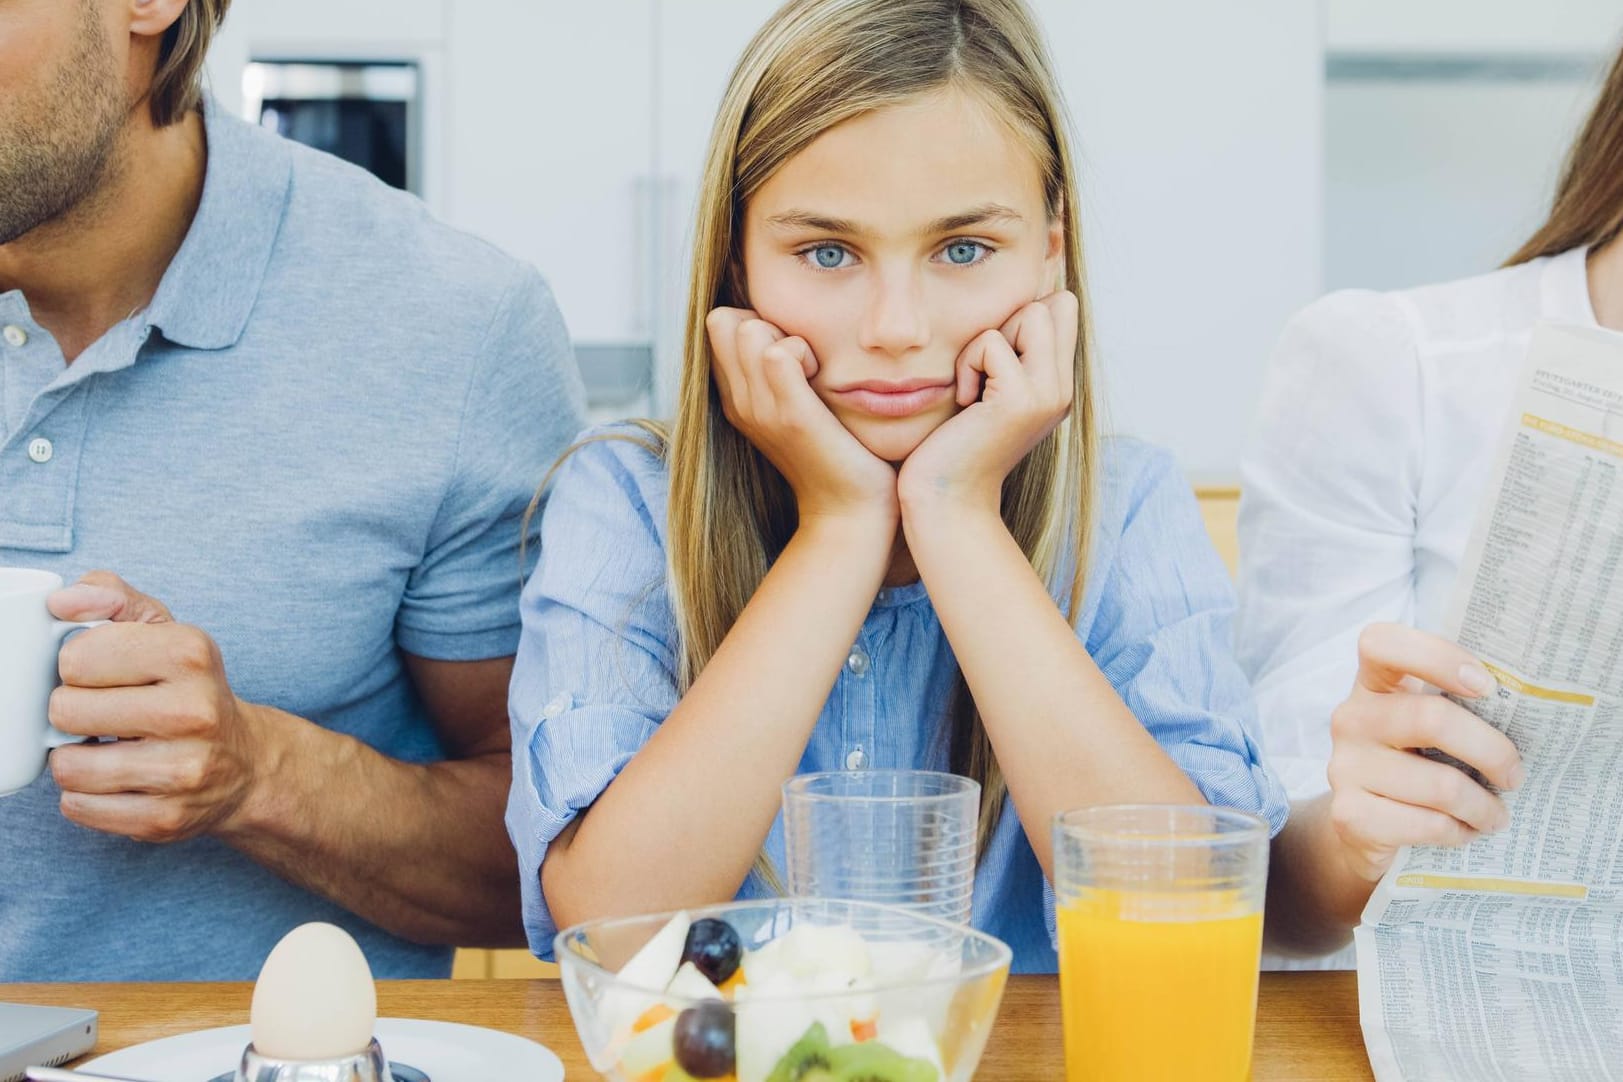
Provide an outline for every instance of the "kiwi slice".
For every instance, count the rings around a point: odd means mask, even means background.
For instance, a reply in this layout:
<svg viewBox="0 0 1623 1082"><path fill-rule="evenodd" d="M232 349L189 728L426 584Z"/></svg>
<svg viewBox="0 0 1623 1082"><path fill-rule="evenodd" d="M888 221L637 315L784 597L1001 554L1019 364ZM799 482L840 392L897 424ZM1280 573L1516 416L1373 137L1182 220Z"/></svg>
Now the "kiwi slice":
<svg viewBox="0 0 1623 1082"><path fill-rule="evenodd" d="M828 1055L833 1082L940 1082L939 1072L935 1065L925 1060L908 1057L875 1040L841 1047L829 1050Z"/></svg>
<svg viewBox="0 0 1623 1082"><path fill-rule="evenodd" d="M820 1023L814 1023L781 1058L767 1077L766 1082L836 1082L836 1076L831 1072L830 1047L826 1028Z"/></svg>

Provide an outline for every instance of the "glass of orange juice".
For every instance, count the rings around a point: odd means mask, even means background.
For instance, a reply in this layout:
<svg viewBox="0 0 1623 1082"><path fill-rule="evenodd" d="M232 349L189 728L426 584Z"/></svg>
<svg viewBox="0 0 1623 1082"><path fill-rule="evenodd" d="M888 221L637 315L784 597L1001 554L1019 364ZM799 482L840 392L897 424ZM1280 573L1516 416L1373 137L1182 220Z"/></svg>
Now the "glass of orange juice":
<svg viewBox="0 0 1623 1082"><path fill-rule="evenodd" d="M1127 805L1078 809L1055 817L1054 853L1063 1027L1068 1082L1151 1082L1198 1079L1208 1082L1244 1082L1249 1078L1258 985L1269 839L1268 824L1254 815L1218 807Z"/></svg>

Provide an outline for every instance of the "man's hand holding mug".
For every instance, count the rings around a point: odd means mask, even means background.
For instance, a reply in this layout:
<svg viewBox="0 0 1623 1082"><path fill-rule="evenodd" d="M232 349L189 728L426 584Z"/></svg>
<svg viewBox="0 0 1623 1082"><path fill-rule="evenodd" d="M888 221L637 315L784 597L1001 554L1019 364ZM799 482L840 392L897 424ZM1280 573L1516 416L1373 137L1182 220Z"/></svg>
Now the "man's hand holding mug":
<svg viewBox="0 0 1623 1082"><path fill-rule="evenodd" d="M47 598L62 587L62 578L50 572L25 569L0 568L0 798L30 785L44 770L50 750L81 738L53 729L48 721L48 703L57 681L58 652L69 635L96 625L55 619L47 606Z"/></svg>
<svg viewBox="0 0 1623 1082"><path fill-rule="evenodd" d="M166 607L108 572L93 572L64 590L58 578L36 594L42 629L68 622L109 622L57 646L45 630L34 635L45 640L39 652L55 661L60 680L44 679L38 701L49 704L29 730L44 739L46 720L54 730L49 766L61 792L61 810L68 819L89 828L151 842L176 842L216 830L241 808L250 790L257 758L257 708L236 698L230 688L217 646L204 631L174 621ZM18 782L0 778L0 793L26 785L39 770Z"/></svg>

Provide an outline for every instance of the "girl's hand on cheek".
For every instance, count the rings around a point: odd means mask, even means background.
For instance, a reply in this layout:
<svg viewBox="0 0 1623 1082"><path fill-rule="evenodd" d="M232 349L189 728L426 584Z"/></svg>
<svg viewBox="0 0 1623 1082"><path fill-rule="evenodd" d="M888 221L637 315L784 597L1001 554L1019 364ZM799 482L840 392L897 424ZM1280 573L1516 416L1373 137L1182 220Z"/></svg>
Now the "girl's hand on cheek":
<svg viewBox="0 0 1623 1082"><path fill-rule="evenodd" d="M899 492L903 506L925 507L946 503L999 514L1002 484L1011 470L1068 415L1074 392L1074 359L1079 320L1079 304L1074 294L1063 290L1021 307L1001 328L982 332L963 349L957 361L957 401L965 408L925 439L900 469Z"/></svg>
<svg viewBox="0 0 1623 1082"><path fill-rule="evenodd" d="M805 339L789 336L748 309L718 308L709 313L706 324L715 359L715 375L725 416L784 475L794 492L801 521L818 517L886 517L893 523L899 518L895 469L869 452L838 421L808 384L818 371L817 361Z"/></svg>

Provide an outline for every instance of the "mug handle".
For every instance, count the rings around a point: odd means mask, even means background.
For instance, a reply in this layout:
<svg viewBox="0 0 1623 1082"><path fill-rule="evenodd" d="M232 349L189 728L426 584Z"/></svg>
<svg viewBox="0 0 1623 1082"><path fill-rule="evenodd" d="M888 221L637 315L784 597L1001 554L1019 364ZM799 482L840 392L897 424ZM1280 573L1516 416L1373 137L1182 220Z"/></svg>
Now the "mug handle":
<svg viewBox="0 0 1623 1082"><path fill-rule="evenodd" d="M59 651L70 635L113 622L108 620L86 621L67 621L57 620L53 622L52 629ZM82 742L85 738L64 733L48 724L45 736L45 746L50 750L66 745Z"/></svg>

